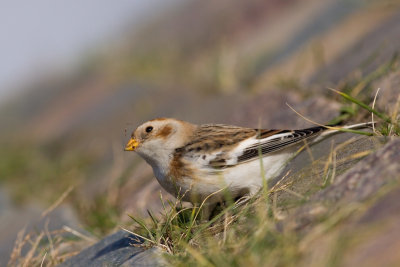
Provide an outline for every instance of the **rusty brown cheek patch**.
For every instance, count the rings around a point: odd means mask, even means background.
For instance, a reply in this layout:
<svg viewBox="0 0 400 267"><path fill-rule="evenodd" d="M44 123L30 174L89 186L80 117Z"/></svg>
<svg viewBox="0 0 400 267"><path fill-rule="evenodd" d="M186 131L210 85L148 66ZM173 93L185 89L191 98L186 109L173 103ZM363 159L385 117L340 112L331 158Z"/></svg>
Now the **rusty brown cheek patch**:
<svg viewBox="0 0 400 267"><path fill-rule="evenodd" d="M164 126L166 127L162 128L160 132L158 132L156 136L159 137L165 138L169 136L169 135L172 131L172 128L169 126Z"/></svg>

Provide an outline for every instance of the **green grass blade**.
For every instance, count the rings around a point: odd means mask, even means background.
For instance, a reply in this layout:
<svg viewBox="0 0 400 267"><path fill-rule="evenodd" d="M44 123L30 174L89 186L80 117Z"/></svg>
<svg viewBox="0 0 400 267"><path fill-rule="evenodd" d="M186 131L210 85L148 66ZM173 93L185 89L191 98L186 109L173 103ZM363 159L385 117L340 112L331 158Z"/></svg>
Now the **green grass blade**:
<svg viewBox="0 0 400 267"><path fill-rule="evenodd" d="M147 212L152 221L155 228L156 228L158 224L158 220L156 219L154 215L151 211L147 209Z"/></svg>
<svg viewBox="0 0 400 267"><path fill-rule="evenodd" d="M358 100L343 92L330 88L329 89L335 92L343 97L348 100L365 109L370 112L374 114L386 122L390 124L393 124L392 120L387 116L385 114L381 113L374 109L370 107L364 103Z"/></svg>
<svg viewBox="0 0 400 267"><path fill-rule="evenodd" d="M156 241L152 233L149 228L145 225L145 223L141 221L138 219L137 219L133 216L128 214L128 216L138 224L144 229L147 231L150 239L155 242Z"/></svg>

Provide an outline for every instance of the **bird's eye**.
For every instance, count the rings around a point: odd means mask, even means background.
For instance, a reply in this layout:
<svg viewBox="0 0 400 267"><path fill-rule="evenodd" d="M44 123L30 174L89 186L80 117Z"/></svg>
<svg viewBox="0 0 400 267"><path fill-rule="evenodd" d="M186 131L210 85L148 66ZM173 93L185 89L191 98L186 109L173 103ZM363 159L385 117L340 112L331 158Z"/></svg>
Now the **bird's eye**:
<svg viewBox="0 0 400 267"><path fill-rule="evenodd" d="M152 131L153 129L153 127L151 126L147 126L149 127L146 127L145 131L148 133Z"/></svg>

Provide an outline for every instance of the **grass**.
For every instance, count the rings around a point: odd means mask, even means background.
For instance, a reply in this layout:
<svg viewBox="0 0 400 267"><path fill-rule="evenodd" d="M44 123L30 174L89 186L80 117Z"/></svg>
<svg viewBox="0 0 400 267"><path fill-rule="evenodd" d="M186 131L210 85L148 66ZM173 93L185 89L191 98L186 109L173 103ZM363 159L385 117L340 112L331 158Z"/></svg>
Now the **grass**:
<svg viewBox="0 0 400 267"><path fill-rule="evenodd" d="M391 73L399 69L399 61L398 54L394 54L390 60L380 65L377 69L366 75L360 75L356 78L352 77L343 82L339 85L338 90L332 89L340 97L339 101L342 101L341 114L332 120L327 124L342 124L350 120L354 120L359 121L364 120L371 116L373 107L372 108L364 103L372 103L372 98L369 96L378 89L371 86L372 84ZM383 119L388 123L391 116L379 112L382 116ZM390 113L395 116L399 108L397 105ZM391 118L395 121L397 119Z"/></svg>
<svg viewBox="0 0 400 267"><path fill-rule="evenodd" d="M72 256L80 252L80 250L97 241L91 237L86 236L68 227L59 230L51 231L48 230L48 220L43 230L27 232L25 228L20 231L17 236L14 247L9 259L8 266L56 266Z"/></svg>
<svg viewBox="0 0 400 267"><path fill-rule="evenodd" d="M182 208L182 203L179 199L174 203L168 203L168 209L166 205L162 219L155 219L155 215L151 215L147 222L133 217L131 218L140 226L134 231L146 239L145 245L157 246L168 252L166 256L171 265L176 266L239 266L250 259L252 264L259 265L270 255L284 252L278 248L282 246L286 247L281 263L294 260L297 256L296 251L287 250L288 246L296 246L292 234L282 235L275 227L274 213L268 199L262 197L252 199L248 202L240 206L233 204L225 208L209 221L205 222L196 219L196 214L200 213L198 208ZM230 255L240 255L244 257L234 257Z"/></svg>
<svg viewBox="0 0 400 267"><path fill-rule="evenodd" d="M374 114L383 122L379 130L373 133L376 134L386 136L393 136L391 135L400 136L400 119L398 116L399 112L399 108L400 96L398 98L396 105L390 115L380 112L354 97L348 94L339 91L334 89L330 89L341 96L345 99L352 102L358 107L363 109L369 112L372 117L372 121L374 121Z"/></svg>
<svg viewBox="0 0 400 267"><path fill-rule="evenodd" d="M25 226L18 234L7 265L10 266L55 266L61 263L70 257L78 253L84 248L97 241L94 237L84 235L78 231L66 226L59 230L49 231L49 224L50 220L46 219L43 229L39 230L37 229L27 232ZM72 187L70 187L49 208L43 212L41 217L43 219L57 207L67 196L72 191Z"/></svg>

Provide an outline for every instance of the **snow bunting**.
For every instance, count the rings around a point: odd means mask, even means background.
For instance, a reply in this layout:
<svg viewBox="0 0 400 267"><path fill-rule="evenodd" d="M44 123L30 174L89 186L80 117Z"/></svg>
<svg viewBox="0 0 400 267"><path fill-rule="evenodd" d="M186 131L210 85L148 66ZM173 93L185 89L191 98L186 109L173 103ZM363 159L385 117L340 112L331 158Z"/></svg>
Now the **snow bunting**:
<svg viewBox="0 0 400 267"><path fill-rule="evenodd" d="M271 130L246 128L228 125L216 124L195 125L184 121L170 118L159 118L144 123L135 130L125 148L126 151L135 151L150 164L159 183L170 193L176 196L180 195L183 200L195 203L200 203L207 198L207 203L216 203L224 200L228 193L230 197L235 198L247 195L255 195L263 185L264 179L268 179L278 176L286 163L304 143L305 139L310 144L320 141L323 137L339 131L320 126L299 130ZM365 128L370 123L364 123L345 127L343 128Z"/></svg>

